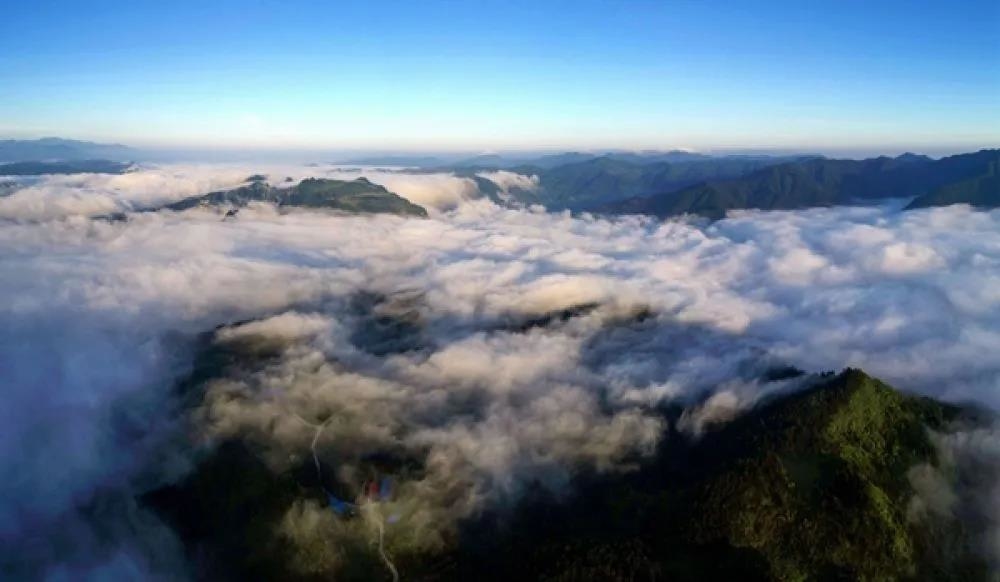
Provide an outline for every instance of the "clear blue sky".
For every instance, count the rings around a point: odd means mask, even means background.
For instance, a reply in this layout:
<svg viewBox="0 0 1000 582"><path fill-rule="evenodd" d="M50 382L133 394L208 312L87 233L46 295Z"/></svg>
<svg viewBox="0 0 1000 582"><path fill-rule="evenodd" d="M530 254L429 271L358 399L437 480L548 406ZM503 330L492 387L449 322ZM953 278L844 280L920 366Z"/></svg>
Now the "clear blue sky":
<svg viewBox="0 0 1000 582"><path fill-rule="evenodd" d="M996 0L936 0L720 2L621 2L577 0L573 2L287 2L269 1L55 2L16 0L5 5L0 23L0 137L54 135L149 145L229 147L419 149L766 147L819 150L958 150L1000 144L1000 3Z"/></svg>

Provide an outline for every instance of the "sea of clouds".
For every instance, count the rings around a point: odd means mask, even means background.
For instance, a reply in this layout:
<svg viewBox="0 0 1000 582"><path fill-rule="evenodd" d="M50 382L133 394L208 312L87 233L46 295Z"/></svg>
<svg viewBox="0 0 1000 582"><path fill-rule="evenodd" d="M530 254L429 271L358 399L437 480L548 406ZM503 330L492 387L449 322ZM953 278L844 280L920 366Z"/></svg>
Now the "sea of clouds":
<svg viewBox="0 0 1000 582"><path fill-rule="evenodd" d="M718 222L599 217L500 207L479 196L472 179L386 170L291 166L273 168L191 165L141 168L123 176L56 176L33 180L0 199L0 368L6 404L0 410L0 542L0 565L24 564L54 579L130 574L178 568L180 549L163 526L129 499L148 488L177 478L189 468L185 455L164 453L163 439L184 420L170 417L172 387L189 372L199 334L217 328L216 343L255 339L283 346L279 360L240 378L221 378L208 386L197 417L207 437L250 436L263 444L276 465L308 456L315 423L328 422L317 448L324 464L350 482L353 463L369 450L392 450L418 456L428 469L422 480L401 485L399 512L411 526L397 544L434 544L454 518L512 500L529 481L560 489L579 468L617 472L654 450L665 428L656 408L674 403L689 407L682 428L696 434L708 422L727 419L771 391L790 388L789 383L762 383L766 370L788 364L810 372L858 367L902 389L1000 410L1000 211L984 212L961 206L902 212L894 205L779 212L740 212ZM430 219L342 215L251 206L232 221L209 209L132 213L126 222L91 217L138 210L241 183L252 173L266 173L274 184L314 176L350 179L363 175L431 210ZM289 528L332 527L326 514L290 521ZM501 187L536 188L530 177L493 177ZM114 516L113 528L93 514Z"/></svg>

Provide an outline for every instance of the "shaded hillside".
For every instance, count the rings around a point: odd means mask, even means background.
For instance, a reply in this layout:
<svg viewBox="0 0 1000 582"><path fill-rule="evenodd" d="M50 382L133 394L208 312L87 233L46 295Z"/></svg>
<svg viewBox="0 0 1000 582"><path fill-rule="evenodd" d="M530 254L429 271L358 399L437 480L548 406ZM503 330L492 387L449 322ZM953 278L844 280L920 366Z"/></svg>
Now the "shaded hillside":
<svg viewBox="0 0 1000 582"><path fill-rule="evenodd" d="M428 215L425 209L364 178L349 181L309 178L294 186L282 188L271 186L257 176L253 176L249 184L232 190L215 192L182 200L164 207L173 210L183 210L200 206L217 206L239 208L253 202L266 202L285 207L324 208L356 213L388 213L424 217Z"/></svg>
<svg viewBox="0 0 1000 582"><path fill-rule="evenodd" d="M97 173L114 174L121 174L130 170L133 164L104 160L82 160L78 161L26 161L0 164L0 176L24 176L62 174Z"/></svg>
<svg viewBox="0 0 1000 582"><path fill-rule="evenodd" d="M971 536L962 523L946 515L914 517L913 469L923 467L952 484L964 476L935 468L939 459L929 431L948 431L967 413L932 400L905 395L854 369L840 374L817 379L811 389L771 399L731 423L712 426L701 439L674 429L665 434L659 453L636 471L620 474L578 473L568 495L556 495L539 485L526 493L515 507L486 513L465 522L456 536L434 552L396 548L392 558L403 580L693 580L718 579L767 580L986 580L986 566L972 552ZM389 579L389 573L364 529L362 516L337 509L309 460L277 474L255 453L254 441L232 440L212 450L185 481L150 494L146 499L181 534L203 579ZM199 386L215 377L237 375L278 355L264 344L210 348L202 354L183 390L191 406L196 406ZM372 454L370 464L402 481L422 470L407 460ZM354 542L331 545L325 527L341 541L352 528L360 528ZM686 415L674 409L664 412L673 427L684 426ZM297 537L288 537L290 515L304 521ZM297 512L304 506L321 508L322 516ZM391 520L385 524L387 538L393 535Z"/></svg>
<svg viewBox="0 0 1000 582"><path fill-rule="evenodd" d="M958 182L939 187L924 195L917 197L907 208L915 208L942 206L962 203L981 208L993 208L1000 207L1000 156L993 156L984 167L975 169L976 174L969 178Z"/></svg>
<svg viewBox="0 0 1000 582"><path fill-rule="evenodd" d="M979 152L953 156L937 160L908 154L894 158L884 157L859 161L815 159L772 166L733 180L711 181L676 191L665 191L654 196L637 198L605 206L603 210L613 213L631 213L663 216L695 214L716 218L723 217L728 209L744 209L783 210L823 206L864 203L887 198L906 198L930 194L929 198L917 205L938 205L959 202L971 202L986 206L1000 197L1000 191L996 191L996 168L1000 155L1000 150L984 150Z"/></svg>

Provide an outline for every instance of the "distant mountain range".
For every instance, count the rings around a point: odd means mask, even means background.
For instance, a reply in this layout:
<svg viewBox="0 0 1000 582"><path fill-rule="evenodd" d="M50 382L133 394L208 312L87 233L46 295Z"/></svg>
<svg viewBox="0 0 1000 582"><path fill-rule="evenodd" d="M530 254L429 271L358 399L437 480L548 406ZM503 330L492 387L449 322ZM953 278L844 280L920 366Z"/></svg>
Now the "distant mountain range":
<svg viewBox="0 0 1000 582"><path fill-rule="evenodd" d="M599 210L615 214L627 213L646 214L662 217L683 214L696 214L718 219L731 209L785 210L821 206L868 203L890 198L915 198L909 208L965 203L984 208L1000 207L1000 150L994 149L952 156L936 160L908 153L895 158L883 157L857 161L850 160L810 159L773 165L736 178L711 180L678 190L666 190L653 196L641 195L608 204Z"/></svg>
<svg viewBox="0 0 1000 582"><path fill-rule="evenodd" d="M91 142L50 137L33 140L0 140L0 162L43 161L94 160L135 161L138 157L138 150L119 144L103 144Z"/></svg>
<svg viewBox="0 0 1000 582"><path fill-rule="evenodd" d="M871 204L888 199L913 199L907 209L963 203L982 208L1000 207L1000 148L936 159L914 154L858 160L830 159L814 155L784 156L746 155L713 156L685 151L647 152L569 152L531 157L493 154L448 159L440 156L385 156L354 159L344 163L406 167L410 173L449 173L473 180L482 194L499 203L522 205L539 204L551 210L591 211L606 214L643 214L661 217L690 214L716 219L735 209L785 210L838 205ZM0 141L0 163L0 176L86 173L123 173L131 167L120 160L136 159L139 151L125 146L52 138ZM242 194L229 194L234 201L252 195L281 204L294 204L286 198L299 191L255 184ZM530 186L507 183L490 173L505 171L538 178ZM294 205L347 205L346 198L340 202L306 196ZM413 213L397 203L386 203L391 212ZM357 207L374 208L379 206L370 200ZM211 193L202 198L209 201L221 193Z"/></svg>
<svg viewBox="0 0 1000 582"><path fill-rule="evenodd" d="M25 161L0 164L0 176L30 176L60 174L100 173L111 174L121 174L127 172L133 167L131 163L105 160L88 160L74 161Z"/></svg>
<svg viewBox="0 0 1000 582"><path fill-rule="evenodd" d="M675 150L664 152L657 151L637 152L565 152L537 155L483 154L469 157L458 155L424 156L418 155L389 155L352 158L340 163L347 165L398 166L425 169L447 170L456 169L506 169L522 166L549 168L564 164L577 163L604 157L636 163L652 163L662 161L687 161L711 157L703 154Z"/></svg>
<svg viewBox="0 0 1000 582"><path fill-rule="evenodd" d="M549 154L535 157L507 156L492 154L471 157L450 164L450 168L481 169L509 169L521 167L530 167L547 169L570 164L576 164L601 159L611 160L641 165L665 162L680 163L713 159L709 155L679 150L662 152L658 151L636 152L606 152L600 153L568 152Z"/></svg>
<svg viewBox="0 0 1000 582"><path fill-rule="evenodd" d="M385 155L383 156L372 156L355 158L351 158L337 163L340 165L361 166L375 166L419 168L440 166L449 162L441 157L414 155Z"/></svg>
<svg viewBox="0 0 1000 582"><path fill-rule="evenodd" d="M702 156L690 158L686 153L680 161L630 161L627 157L607 156L591 158L581 161L550 166L536 165L525 165L506 168L510 172L539 176L538 188L532 191L520 190L512 192L516 197L525 202L542 204L552 210L588 210L632 196L648 196L667 191L673 191L710 180L740 177L765 167L786 161L790 158L712 157ZM457 175L468 175L473 172L482 173L484 168L471 169L452 168Z"/></svg>
<svg viewBox="0 0 1000 582"><path fill-rule="evenodd" d="M709 156L686 152L593 155L573 153L545 156L521 163L497 156L481 156L425 171L446 171L475 180L482 192L493 198L502 188L490 179L489 172L504 170L538 178L537 188L504 188L504 193L520 204L541 204L551 210L593 211L609 214L646 214L661 217L688 214L720 218L730 209L782 210L824 206L876 203L880 200L914 198L909 208L964 203L987 209L1000 206L1000 150L984 150L940 159L909 153L894 157L881 157L862 160L829 159L818 156Z"/></svg>
<svg viewBox="0 0 1000 582"><path fill-rule="evenodd" d="M672 150L664 151L652 150L635 152L633 151L611 151L585 152L572 151L538 155L496 154L484 154L467 157L456 155L424 156L418 155L391 155L350 158L340 163L347 165L402 166L427 170L443 170L448 171L456 169L472 170L509 169L521 167L530 167L546 169L568 164L574 164L602 158L642 165L663 162L681 163L724 158L734 159L739 158L751 160L790 159L797 157L814 157L813 155L779 156L750 154L744 155L739 154L713 155L682 150Z"/></svg>

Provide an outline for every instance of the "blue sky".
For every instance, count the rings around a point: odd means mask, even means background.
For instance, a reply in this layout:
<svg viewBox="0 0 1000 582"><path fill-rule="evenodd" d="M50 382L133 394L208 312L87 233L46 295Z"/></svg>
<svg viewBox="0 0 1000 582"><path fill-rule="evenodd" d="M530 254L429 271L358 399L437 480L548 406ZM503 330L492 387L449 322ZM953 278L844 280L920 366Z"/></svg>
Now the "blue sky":
<svg viewBox="0 0 1000 582"><path fill-rule="evenodd" d="M0 20L0 137L55 135L154 146L250 148L342 148L391 150L623 148L758 148L877 151L956 151L1000 144L1000 4L996 0L840 2L717 2L619 2L578 0L574 2L202 2L12 2Z"/></svg>

